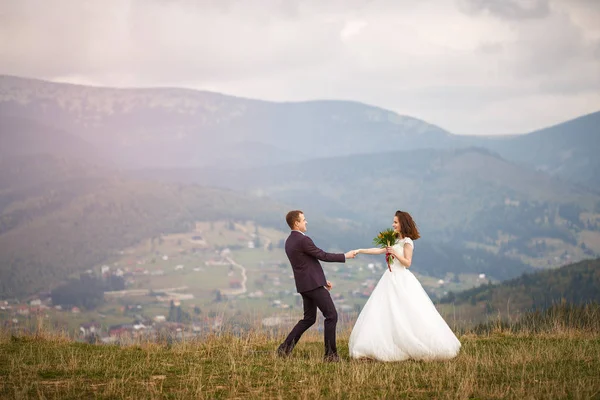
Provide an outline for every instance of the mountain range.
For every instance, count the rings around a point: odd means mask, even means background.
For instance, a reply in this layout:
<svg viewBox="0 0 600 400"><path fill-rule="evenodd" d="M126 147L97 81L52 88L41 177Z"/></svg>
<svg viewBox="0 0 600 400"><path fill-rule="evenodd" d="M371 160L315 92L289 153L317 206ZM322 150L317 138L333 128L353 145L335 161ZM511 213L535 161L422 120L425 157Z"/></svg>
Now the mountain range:
<svg viewBox="0 0 600 400"><path fill-rule="evenodd" d="M389 225L395 209L409 210L423 232L419 256L425 271L434 276L460 272L485 272L497 279L511 278L536 267L551 267L600 254L600 159L594 155L600 147L600 111L535 132L504 137L458 136L432 124L373 106L347 101L315 101L295 103L276 103L179 88L120 89L83 86L0 75L0 245L4 268L0 276L4 293L14 284L37 290L34 272L45 268L44 279L57 280L107 256L120 245L168 231L185 229L194 219L247 218L284 229L280 216L289 208L302 208L319 222L310 225L315 237L336 248L364 247L375 232ZM82 245L83 237L99 244L93 249Z"/></svg>
<svg viewBox="0 0 600 400"><path fill-rule="evenodd" d="M600 187L600 162L594 151L600 147L600 111L557 125L528 133L499 138L455 135L441 128L421 120L357 102L341 101L318 101L277 103L234 97L211 92L172 88L130 89L103 88L52 82L0 75L0 117L33 120L61 135L50 148L71 148L76 137L90 145L99 153L119 166L141 168L232 166L240 168L346 155L420 149L448 149L473 146L490 149L508 160L544 171L565 180L584 184L596 190ZM31 131L29 122L10 123L12 134ZM44 129L39 129L39 141L46 135Z"/></svg>

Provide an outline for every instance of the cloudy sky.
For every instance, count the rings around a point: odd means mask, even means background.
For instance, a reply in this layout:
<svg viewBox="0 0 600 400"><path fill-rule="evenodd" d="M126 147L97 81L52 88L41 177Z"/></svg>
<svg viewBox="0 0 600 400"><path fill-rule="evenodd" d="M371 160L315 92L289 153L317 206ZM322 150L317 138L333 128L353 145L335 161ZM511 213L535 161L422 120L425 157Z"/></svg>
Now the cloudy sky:
<svg viewBox="0 0 600 400"><path fill-rule="evenodd" d="M211 90L233 95L279 101L322 99L349 99L372 104L434 123L458 134L496 134L525 132L600 110L600 0L51 0L0 0L0 73L76 83L123 87L174 86Z"/></svg>

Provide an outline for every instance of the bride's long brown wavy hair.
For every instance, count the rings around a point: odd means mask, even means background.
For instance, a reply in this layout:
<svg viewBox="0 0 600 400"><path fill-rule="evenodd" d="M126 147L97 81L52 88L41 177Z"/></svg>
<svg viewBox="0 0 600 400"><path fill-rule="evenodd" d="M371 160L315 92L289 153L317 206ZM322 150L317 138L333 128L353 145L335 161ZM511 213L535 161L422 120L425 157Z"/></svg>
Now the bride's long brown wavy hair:
<svg viewBox="0 0 600 400"><path fill-rule="evenodd" d="M417 226L410 214L406 212L398 210L395 215L398 219L400 226L401 233L404 237L408 237L413 240L417 240L420 236ZM397 234L398 239L400 234Z"/></svg>

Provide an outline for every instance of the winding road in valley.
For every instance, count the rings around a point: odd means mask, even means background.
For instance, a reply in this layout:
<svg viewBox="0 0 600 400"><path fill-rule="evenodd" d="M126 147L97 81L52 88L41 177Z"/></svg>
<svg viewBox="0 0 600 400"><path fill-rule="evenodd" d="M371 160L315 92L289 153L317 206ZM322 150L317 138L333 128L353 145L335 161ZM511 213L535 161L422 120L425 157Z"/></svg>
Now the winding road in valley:
<svg viewBox="0 0 600 400"><path fill-rule="evenodd" d="M240 269L242 276L241 288L239 288L231 289L233 288L223 289L220 290L222 294L227 295L238 295L243 294L247 292L247 277L246 270L244 266L236 262L230 257L225 257L226 260L232 265Z"/></svg>

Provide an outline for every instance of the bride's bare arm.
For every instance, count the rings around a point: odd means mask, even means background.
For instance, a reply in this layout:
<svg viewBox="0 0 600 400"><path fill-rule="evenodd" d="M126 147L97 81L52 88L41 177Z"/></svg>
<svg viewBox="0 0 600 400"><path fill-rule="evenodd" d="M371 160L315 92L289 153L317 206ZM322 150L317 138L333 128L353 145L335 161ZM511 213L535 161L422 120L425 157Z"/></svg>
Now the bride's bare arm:
<svg viewBox="0 0 600 400"><path fill-rule="evenodd" d="M358 249L358 254L383 254L387 251L386 250L385 248L370 248L368 249Z"/></svg>
<svg viewBox="0 0 600 400"><path fill-rule="evenodd" d="M393 255L404 267L409 268L410 268L412 262L413 248L410 244L406 243L404 246L404 256L402 257L397 254L392 248L389 248Z"/></svg>

